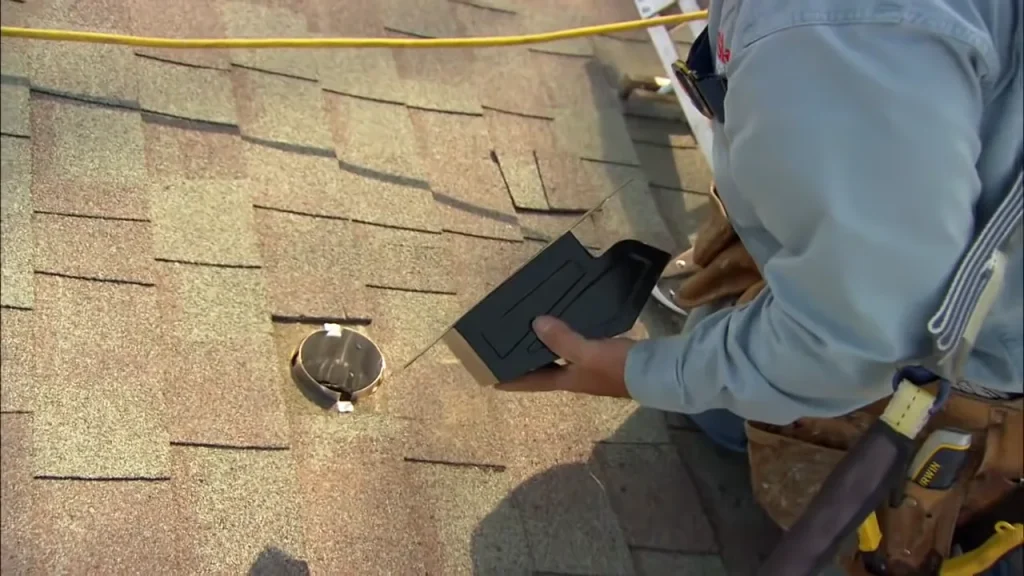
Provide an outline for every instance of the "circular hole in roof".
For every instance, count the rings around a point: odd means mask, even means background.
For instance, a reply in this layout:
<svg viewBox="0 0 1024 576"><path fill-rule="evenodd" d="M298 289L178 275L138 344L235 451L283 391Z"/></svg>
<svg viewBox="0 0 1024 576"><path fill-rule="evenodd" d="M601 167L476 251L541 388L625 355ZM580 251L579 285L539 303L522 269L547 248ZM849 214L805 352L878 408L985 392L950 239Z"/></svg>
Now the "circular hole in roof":
<svg viewBox="0 0 1024 576"><path fill-rule="evenodd" d="M379 384L384 372L385 362L379 347L368 337L354 330L343 327L330 327L312 332L300 343L292 359L292 374L295 381L313 400L325 403L354 400L373 392Z"/></svg>

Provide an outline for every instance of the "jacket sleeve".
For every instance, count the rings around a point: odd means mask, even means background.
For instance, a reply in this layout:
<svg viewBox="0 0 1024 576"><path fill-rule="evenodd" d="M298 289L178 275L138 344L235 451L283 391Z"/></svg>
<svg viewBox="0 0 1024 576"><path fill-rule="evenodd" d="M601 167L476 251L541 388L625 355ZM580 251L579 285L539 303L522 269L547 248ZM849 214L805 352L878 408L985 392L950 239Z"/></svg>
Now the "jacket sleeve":
<svg viewBox="0 0 1024 576"><path fill-rule="evenodd" d="M626 382L631 395L640 403L661 409L691 413L722 407L749 419L784 424L805 416L832 416L845 413L886 396L895 364L931 350L925 327L973 234L973 208L982 187L974 167L980 153L981 91L973 49L952 39L906 26L860 24L841 26L800 26L771 34L733 56L727 100L726 148L735 201L748 205L779 250L762 265L770 289L744 308L720 311L700 321L689 335L640 342L627 357Z"/></svg>

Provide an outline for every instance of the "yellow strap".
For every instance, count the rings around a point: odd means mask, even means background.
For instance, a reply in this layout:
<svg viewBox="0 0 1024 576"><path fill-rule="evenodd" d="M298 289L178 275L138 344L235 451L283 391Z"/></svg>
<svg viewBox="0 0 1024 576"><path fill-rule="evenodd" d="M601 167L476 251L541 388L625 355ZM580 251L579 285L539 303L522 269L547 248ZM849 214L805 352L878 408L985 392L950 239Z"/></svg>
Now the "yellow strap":
<svg viewBox="0 0 1024 576"><path fill-rule="evenodd" d="M978 548L958 557L946 559L940 569L939 576L974 576L980 574L989 569L1004 556L1017 547L1024 546L1024 524L1012 524L1005 522L998 522L995 527L995 533Z"/></svg>
<svg viewBox="0 0 1024 576"><path fill-rule="evenodd" d="M913 440L925 425L930 417L930 411L935 401L935 397L931 393L907 380L903 380L889 401L880 419L897 432Z"/></svg>
<svg viewBox="0 0 1024 576"><path fill-rule="evenodd" d="M874 552L879 548L882 538L882 534L876 513L872 512L862 523L858 528L857 534L858 536L858 549L862 552Z"/></svg>

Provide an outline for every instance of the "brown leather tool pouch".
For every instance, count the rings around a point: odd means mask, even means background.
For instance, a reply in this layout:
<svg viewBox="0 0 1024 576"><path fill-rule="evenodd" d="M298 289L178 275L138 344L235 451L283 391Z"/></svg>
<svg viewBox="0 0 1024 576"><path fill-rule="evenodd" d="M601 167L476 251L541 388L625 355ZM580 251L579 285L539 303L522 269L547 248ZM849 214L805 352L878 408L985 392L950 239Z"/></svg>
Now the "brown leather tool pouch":
<svg viewBox="0 0 1024 576"><path fill-rule="evenodd" d="M746 424L753 493L765 511L780 527L787 529L797 520L824 481L855 441L870 425L873 418L860 411L842 417L830 419L810 418L801 419L787 426L777 426L750 421Z"/></svg>
<svg viewBox="0 0 1024 576"><path fill-rule="evenodd" d="M676 303L683 309L690 309L727 299L736 299L738 305L754 299L766 285L756 263L743 245L733 228L717 195L717 191L712 187L713 202L708 216L699 230L692 250L687 253L692 260L693 273L681 286L675 296Z"/></svg>

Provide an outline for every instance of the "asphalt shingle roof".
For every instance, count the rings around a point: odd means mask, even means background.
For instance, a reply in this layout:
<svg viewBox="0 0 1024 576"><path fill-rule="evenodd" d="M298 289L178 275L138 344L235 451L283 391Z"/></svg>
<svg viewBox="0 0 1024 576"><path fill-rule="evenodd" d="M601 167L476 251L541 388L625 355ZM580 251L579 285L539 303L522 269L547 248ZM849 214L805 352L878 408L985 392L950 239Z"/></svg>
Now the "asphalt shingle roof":
<svg viewBox="0 0 1024 576"><path fill-rule="evenodd" d="M611 399L500 394L477 386L446 349L437 346L346 416L323 411L305 399L288 377L288 357L300 339L326 319L349 324L373 337L395 369L605 195L632 178L631 187L576 229L584 243L598 250L623 237L638 237L671 249L676 239L631 215L657 212L630 133L657 150L655 182L704 193L706 176L682 186L659 177L667 159L698 152L676 122L625 120L601 52L656 67L650 46L631 34L528 48L424 51L374 50L184 51L3 39L2 208L2 571L8 574L285 574L632 573L646 566L682 566L673 551L708 552L715 546L691 496L656 496L673 483L643 484L648 473L687 475L670 449L662 415ZM634 18L632 3L510 0L353 1L303 0L94 1L0 0L4 24L186 37L388 35L438 36L511 34ZM663 508L651 517L637 511L652 504ZM595 442L611 442L594 456Z"/></svg>

